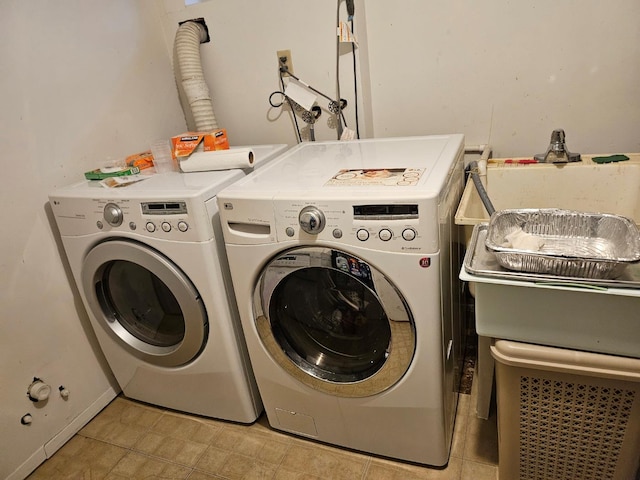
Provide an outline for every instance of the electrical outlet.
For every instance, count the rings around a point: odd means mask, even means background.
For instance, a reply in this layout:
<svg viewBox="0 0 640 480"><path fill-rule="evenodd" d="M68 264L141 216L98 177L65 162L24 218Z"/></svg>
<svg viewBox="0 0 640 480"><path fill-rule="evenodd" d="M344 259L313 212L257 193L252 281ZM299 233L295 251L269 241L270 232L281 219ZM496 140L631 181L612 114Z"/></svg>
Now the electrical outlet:
<svg viewBox="0 0 640 480"><path fill-rule="evenodd" d="M278 65L281 71L283 76L289 76L289 74L293 74L293 68L291 54L291 50L278 50L277 53L278 61Z"/></svg>

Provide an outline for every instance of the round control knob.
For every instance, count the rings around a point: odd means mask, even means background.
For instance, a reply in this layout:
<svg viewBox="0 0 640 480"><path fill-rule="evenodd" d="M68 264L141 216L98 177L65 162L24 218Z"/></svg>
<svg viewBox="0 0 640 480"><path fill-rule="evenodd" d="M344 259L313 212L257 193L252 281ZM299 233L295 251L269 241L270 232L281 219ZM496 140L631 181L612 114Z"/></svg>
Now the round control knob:
<svg viewBox="0 0 640 480"><path fill-rule="evenodd" d="M187 231L189 227L187 223L183 221L179 221L181 222L178 222L178 227L179 231L184 232L186 232Z"/></svg>
<svg viewBox="0 0 640 480"><path fill-rule="evenodd" d="M24 425L30 425L33 421L32 415L28 413L24 415L21 418L21 424Z"/></svg>
<svg viewBox="0 0 640 480"><path fill-rule="evenodd" d="M162 222L161 227L164 232L169 232L171 231L171 227L170 223L165 221L166 222Z"/></svg>
<svg viewBox="0 0 640 480"><path fill-rule="evenodd" d="M117 204L113 203L108 203L104 208L103 215L108 224L112 226L116 227L121 225L123 221L123 212Z"/></svg>
<svg viewBox="0 0 640 480"><path fill-rule="evenodd" d="M31 401L36 402L43 401L48 399L51 391L51 387L39 379L35 379L29 386L27 393Z"/></svg>
<svg viewBox="0 0 640 480"><path fill-rule="evenodd" d="M151 233L155 232L156 228L155 224L151 222L147 222L146 226L146 230Z"/></svg>
<svg viewBox="0 0 640 480"><path fill-rule="evenodd" d="M299 218L299 223L302 230L309 234L317 235L325 228L325 217L322 211L313 206L307 206L300 211Z"/></svg>
<svg viewBox="0 0 640 480"><path fill-rule="evenodd" d="M359 229L356 233L356 237L361 241L366 241L369 237L369 232L365 229Z"/></svg>
<svg viewBox="0 0 640 480"><path fill-rule="evenodd" d="M385 241L389 241L392 237L393 236L392 232L388 229L381 229L379 232L379 236L380 240Z"/></svg>
<svg viewBox="0 0 640 480"><path fill-rule="evenodd" d="M407 241L411 241L415 239L416 235L416 231L410 228L406 228L408 229L403 230L402 235L403 239Z"/></svg>

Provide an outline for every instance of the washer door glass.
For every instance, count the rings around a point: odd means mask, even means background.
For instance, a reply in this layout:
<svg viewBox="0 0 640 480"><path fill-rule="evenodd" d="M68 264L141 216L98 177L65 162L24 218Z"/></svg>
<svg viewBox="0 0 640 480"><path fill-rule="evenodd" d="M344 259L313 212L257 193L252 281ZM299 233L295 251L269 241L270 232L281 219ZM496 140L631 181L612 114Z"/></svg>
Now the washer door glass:
<svg viewBox="0 0 640 480"><path fill-rule="evenodd" d="M397 382L409 367L415 348L414 324L406 303L395 287L383 274L361 259L345 252L327 248L309 247L290 250L281 254L265 267L255 290L254 305L258 332L265 346L275 360L296 378L315 389L340 396L359 397L372 395L385 390Z"/></svg>
<svg viewBox="0 0 640 480"><path fill-rule="evenodd" d="M88 301L93 314L114 340L142 359L160 366L175 366L184 364L196 357L205 345L208 329L205 310L196 289L182 271L161 254L139 243L119 240L114 240L97 245L88 254L83 265L83 284Z"/></svg>

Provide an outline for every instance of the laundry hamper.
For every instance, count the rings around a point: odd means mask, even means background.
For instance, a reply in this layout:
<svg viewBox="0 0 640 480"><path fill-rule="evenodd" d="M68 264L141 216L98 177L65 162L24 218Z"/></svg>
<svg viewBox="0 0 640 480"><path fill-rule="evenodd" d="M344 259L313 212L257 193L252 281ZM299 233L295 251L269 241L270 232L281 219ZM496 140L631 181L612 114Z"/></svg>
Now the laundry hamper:
<svg viewBox="0 0 640 480"><path fill-rule="evenodd" d="M635 480L638 471L640 452L640 359L584 352L496 339L490 348L496 367L499 449L499 480Z"/></svg>

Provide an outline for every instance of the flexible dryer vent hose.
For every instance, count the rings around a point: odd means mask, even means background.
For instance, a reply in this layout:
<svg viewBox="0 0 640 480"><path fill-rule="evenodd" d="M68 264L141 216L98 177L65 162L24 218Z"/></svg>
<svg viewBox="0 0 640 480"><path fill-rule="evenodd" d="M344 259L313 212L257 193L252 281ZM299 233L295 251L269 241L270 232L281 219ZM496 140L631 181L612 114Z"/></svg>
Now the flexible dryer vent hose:
<svg viewBox="0 0 640 480"><path fill-rule="evenodd" d="M204 78L200 55L200 44L207 39L207 33L204 27L196 22L189 21L180 25L175 36L175 50L179 68L176 72L181 78L175 78L183 87L195 124L196 131L211 131L218 128L217 121L215 117L210 93Z"/></svg>

